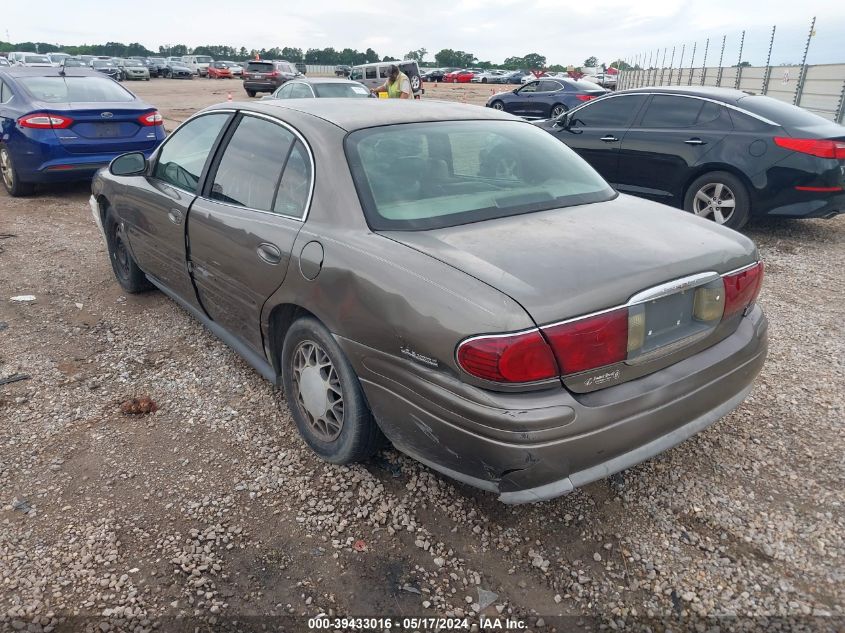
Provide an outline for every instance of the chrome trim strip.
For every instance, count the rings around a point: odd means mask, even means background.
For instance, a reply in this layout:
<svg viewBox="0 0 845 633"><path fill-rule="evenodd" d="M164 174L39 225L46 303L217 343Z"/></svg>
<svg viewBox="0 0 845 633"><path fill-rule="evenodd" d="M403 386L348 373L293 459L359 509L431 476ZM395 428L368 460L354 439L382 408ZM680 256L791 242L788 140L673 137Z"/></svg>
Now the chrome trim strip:
<svg viewBox="0 0 845 633"><path fill-rule="evenodd" d="M761 264L761 260L756 260L758 261L752 263L733 270L723 274L722 277L733 275L744 271L752 268Z"/></svg>
<svg viewBox="0 0 845 633"><path fill-rule="evenodd" d="M606 99L623 97L627 95L664 95L696 99L710 102L744 114L772 126L780 127L781 125L762 116L751 112L743 108L711 98L697 95L685 94L674 92L664 92L642 91L635 89L631 89L631 92L623 92L605 95L599 98L602 100ZM600 100L597 99L582 105L569 111L569 113L573 113L584 107L586 107ZM629 125L628 129L639 129Z"/></svg>
<svg viewBox="0 0 845 633"><path fill-rule="evenodd" d="M627 303L628 307L654 300L701 285L704 285L720 278L719 274L713 271L692 275L662 284L640 292L631 297Z"/></svg>

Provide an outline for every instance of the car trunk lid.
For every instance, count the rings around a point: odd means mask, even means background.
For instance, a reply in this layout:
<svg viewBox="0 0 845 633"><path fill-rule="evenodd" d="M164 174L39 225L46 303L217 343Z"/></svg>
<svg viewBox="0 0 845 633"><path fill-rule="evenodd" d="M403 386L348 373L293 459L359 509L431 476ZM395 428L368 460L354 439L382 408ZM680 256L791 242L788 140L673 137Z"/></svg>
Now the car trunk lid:
<svg viewBox="0 0 845 633"><path fill-rule="evenodd" d="M54 130L64 149L70 153L82 154L107 153L125 151L142 151L153 148L158 144L154 127L142 125L140 119L143 115L154 111L153 107L139 108L135 103L66 103L59 109L55 103L41 109L46 112L55 111L73 119L73 123L67 128Z"/></svg>
<svg viewBox="0 0 845 633"><path fill-rule="evenodd" d="M756 249L750 240L738 233L694 216L636 198L622 196L611 201L514 216L436 230L409 232L389 231L381 234L446 263L494 287L521 304L539 327L555 324L626 305L632 297L664 284L704 273L716 273L716 277L754 263L757 259ZM660 299L666 309L658 308L657 321L666 321L667 310L690 317L691 298L688 294L686 302L675 296ZM669 332L663 342L677 360L685 356L678 346L683 326L675 339L670 332L674 321L660 325ZM659 354L653 354L654 363L645 357L636 372L637 376L660 363ZM588 391L598 385L588 384L574 390ZM669 293L681 293L680 286Z"/></svg>

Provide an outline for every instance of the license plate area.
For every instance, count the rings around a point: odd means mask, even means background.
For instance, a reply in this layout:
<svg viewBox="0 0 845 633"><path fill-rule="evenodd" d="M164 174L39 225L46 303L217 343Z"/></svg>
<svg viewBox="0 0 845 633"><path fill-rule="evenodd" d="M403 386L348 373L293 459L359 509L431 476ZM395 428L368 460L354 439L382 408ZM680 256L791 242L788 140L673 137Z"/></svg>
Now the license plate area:
<svg viewBox="0 0 845 633"><path fill-rule="evenodd" d="M95 138L115 138L120 136L120 124L116 123L98 123L94 129L94 134Z"/></svg>
<svg viewBox="0 0 845 633"><path fill-rule="evenodd" d="M724 287L721 277L706 275L680 287L671 288L652 297L645 297L629 306L629 335L628 364L640 364L671 353L696 342L709 335L720 324L724 303Z"/></svg>

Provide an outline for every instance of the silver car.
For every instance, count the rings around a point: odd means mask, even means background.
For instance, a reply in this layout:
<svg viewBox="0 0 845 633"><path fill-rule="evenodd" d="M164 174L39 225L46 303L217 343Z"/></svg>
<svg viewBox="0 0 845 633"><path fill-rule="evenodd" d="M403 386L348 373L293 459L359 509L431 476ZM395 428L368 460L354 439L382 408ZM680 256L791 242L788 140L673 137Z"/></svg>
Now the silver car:
<svg viewBox="0 0 845 633"><path fill-rule="evenodd" d="M115 277L127 293L159 288L231 346L271 382L282 387L300 435L319 456L336 464L368 459L388 440L397 448L450 477L495 493L508 504L549 499L638 463L696 434L738 406L750 391L767 353L767 322L756 300L764 272L754 243L737 232L660 204L618 194L586 162L545 132L510 115L474 106L444 103L315 98L220 104L199 112L174 131L148 161L140 152L119 157L93 180L91 206L95 221L102 227Z"/></svg>

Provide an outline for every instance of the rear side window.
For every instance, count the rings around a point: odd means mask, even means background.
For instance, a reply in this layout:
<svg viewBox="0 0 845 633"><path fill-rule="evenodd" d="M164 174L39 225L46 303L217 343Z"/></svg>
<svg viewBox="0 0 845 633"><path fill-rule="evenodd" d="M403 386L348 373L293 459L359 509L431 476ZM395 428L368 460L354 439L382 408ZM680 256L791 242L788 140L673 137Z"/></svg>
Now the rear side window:
<svg viewBox="0 0 845 633"><path fill-rule="evenodd" d="M389 67L385 66L379 68L379 77L384 79L388 78L389 72Z"/></svg>
<svg viewBox="0 0 845 633"><path fill-rule="evenodd" d="M376 72L376 68L374 67L369 67L365 69L367 79L375 79L377 74Z"/></svg>
<svg viewBox="0 0 845 633"><path fill-rule="evenodd" d="M269 73L273 71L274 67L272 63L268 62L257 62L253 61L248 63L246 69L248 72L263 73Z"/></svg>
<svg viewBox="0 0 845 633"><path fill-rule="evenodd" d="M131 102L136 99L132 94L115 82L105 77L99 76L69 77L46 77L30 76L17 79L29 93L37 100L49 103L84 102Z"/></svg>
<svg viewBox="0 0 845 633"><path fill-rule="evenodd" d="M562 89L564 87L559 83L554 81L548 80L542 80L540 84L538 91L541 92L552 92L557 91Z"/></svg>
<svg viewBox="0 0 845 633"><path fill-rule="evenodd" d="M665 95L654 96L643 117L640 126L644 128L685 128L694 126L705 102L700 99Z"/></svg>
<svg viewBox="0 0 845 633"><path fill-rule="evenodd" d="M295 138L288 129L266 120L246 115L241 120L226 147L215 174L209 197L214 200L263 211L273 211L274 196L281 177L284 164Z"/></svg>
<svg viewBox="0 0 845 633"><path fill-rule="evenodd" d="M298 99L301 98L310 98L313 96L310 88L306 85L301 83L297 83L291 88L290 98Z"/></svg>
<svg viewBox="0 0 845 633"><path fill-rule="evenodd" d="M287 160L273 206L274 213L291 217L301 218L304 214L311 186L311 164L306 150L301 141L297 140Z"/></svg>
<svg viewBox="0 0 845 633"><path fill-rule="evenodd" d="M617 97L601 98L573 111L571 122L571 127L608 128L627 127L631 122L645 100L647 95L626 95Z"/></svg>
<svg viewBox="0 0 845 633"><path fill-rule="evenodd" d="M12 95L10 88L0 79L0 103L7 103L11 99Z"/></svg>
<svg viewBox="0 0 845 633"><path fill-rule="evenodd" d="M162 147L153 172L153 177L192 193L196 193L199 180L210 151L229 117L225 112L200 116L186 123L173 133Z"/></svg>

